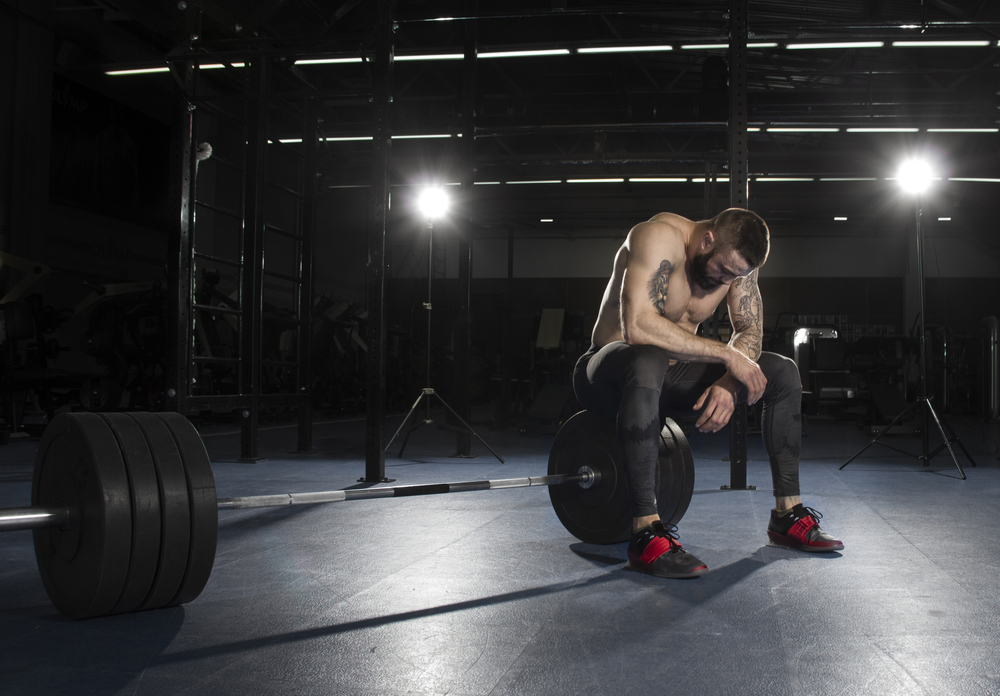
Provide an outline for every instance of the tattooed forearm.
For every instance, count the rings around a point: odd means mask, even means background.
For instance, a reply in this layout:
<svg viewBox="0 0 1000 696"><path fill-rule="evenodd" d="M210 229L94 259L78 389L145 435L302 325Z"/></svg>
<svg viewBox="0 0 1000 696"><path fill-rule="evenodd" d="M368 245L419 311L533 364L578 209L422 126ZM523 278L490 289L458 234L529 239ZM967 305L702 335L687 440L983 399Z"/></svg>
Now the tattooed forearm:
<svg viewBox="0 0 1000 696"><path fill-rule="evenodd" d="M762 299L756 282L757 276L757 270L748 276L733 283L733 290L739 294L736 312L732 314L731 318L734 334L730 344L742 353L755 360L759 358L762 348L763 331L762 326Z"/></svg>
<svg viewBox="0 0 1000 696"><path fill-rule="evenodd" d="M670 277L674 269L673 266L669 260L663 260L659 268L652 276L649 283L649 296L651 301L661 316L665 315L668 285Z"/></svg>

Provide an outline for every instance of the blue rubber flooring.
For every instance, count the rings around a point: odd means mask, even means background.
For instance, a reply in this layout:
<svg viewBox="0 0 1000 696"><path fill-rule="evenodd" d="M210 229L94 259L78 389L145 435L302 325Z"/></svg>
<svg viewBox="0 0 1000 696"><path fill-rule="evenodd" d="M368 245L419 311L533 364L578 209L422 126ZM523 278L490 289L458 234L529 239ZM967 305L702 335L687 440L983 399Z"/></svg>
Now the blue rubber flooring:
<svg viewBox="0 0 1000 696"><path fill-rule="evenodd" d="M841 472L837 466L871 439L849 422L810 422L803 443L802 481L805 503L823 512L823 527L846 543L843 553L816 556L768 545L765 531L772 502L767 461L756 437L750 442L748 479L756 491L720 491L729 480L726 437L689 434L697 465L696 494L680 528L682 541L713 570L694 581L661 580L625 569L625 545L590 546L570 536L554 516L546 489L534 488L221 512L218 556L202 596L182 607L82 621L61 618L47 599L34 560L30 531L0 535L0 694L19 694L162 694L527 695L596 694L787 695L999 694L1000 687L1000 551L993 538L1000 515L1000 427L957 417L950 422L978 464L963 482L945 451L928 466L877 445ZM238 434L231 428L216 425L202 431L213 462L220 497L347 488L363 475L364 421L316 422L314 455L294 455L295 427L263 429L260 447L268 462L238 463ZM543 474L553 436L476 426L478 431L507 461L503 465L474 440L475 459L451 459L455 444L452 432L425 427L413 435L405 459L387 458L387 475L404 484ZM30 465L37 443L27 441L0 448L0 507L30 504ZM889 442L915 452L920 446L916 436L892 436Z"/></svg>

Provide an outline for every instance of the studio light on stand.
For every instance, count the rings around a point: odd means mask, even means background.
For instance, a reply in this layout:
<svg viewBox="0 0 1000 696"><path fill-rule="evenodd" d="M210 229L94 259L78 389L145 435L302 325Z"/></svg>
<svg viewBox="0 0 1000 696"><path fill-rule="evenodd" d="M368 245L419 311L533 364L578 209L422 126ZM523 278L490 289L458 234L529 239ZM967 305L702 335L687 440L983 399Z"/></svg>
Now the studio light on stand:
<svg viewBox="0 0 1000 696"><path fill-rule="evenodd" d="M427 327L425 387L421 391L413 405L401 424L386 446L384 452L388 450L394 440L405 429L405 434L399 454L401 458L410 435L421 427L435 423L431 416L430 403L432 397L436 398L462 427L440 421L439 426L474 435L501 463L505 462L448 404L431 385L432 294L433 282L433 237L434 221L444 216L448 209L450 201L445 190L439 187L426 187L417 199L417 206L426 224L428 247L427 251L428 261L427 300L423 304L427 312ZM413 419L422 400L424 404L424 419Z"/></svg>
<svg viewBox="0 0 1000 696"><path fill-rule="evenodd" d="M872 445L877 443L920 460L924 466L928 466L932 458L946 448L962 478L966 476L952 446L953 442L957 444L974 468L975 462L948 424L936 413L928 395L925 317L925 295L923 261L923 250L924 244L922 227L923 203L922 197L929 189L935 177L928 162L918 159L910 159L903 163L898 173L897 179L903 191L915 197L916 250L919 308L919 396L915 402L896 416L888 426L877 433L874 439L838 468L842 469ZM884 436L908 414L919 410L922 417L921 425L922 447L921 454L915 455L881 441ZM929 443L930 423L932 418L944 442L931 452Z"/></svg>

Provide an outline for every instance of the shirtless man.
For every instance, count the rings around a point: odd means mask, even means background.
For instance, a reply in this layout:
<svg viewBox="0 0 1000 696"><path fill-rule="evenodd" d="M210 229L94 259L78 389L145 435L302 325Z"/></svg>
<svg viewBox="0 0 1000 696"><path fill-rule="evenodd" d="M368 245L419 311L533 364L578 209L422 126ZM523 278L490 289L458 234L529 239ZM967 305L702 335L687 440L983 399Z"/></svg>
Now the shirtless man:
<svg viewBox="0 0 1000 696"><path fill-rule="evenodd" d="M801 381L794 361L762 350L762 303L756 279L769 251L769 231L763 219L749 211L732 207L709 220L697 222L666 212L632 228L615 258L613 273L604 294L589 349L576 364L573 384L579 401L590 411L617 419L617 437L633 509L633 533L627 552L632 568L663 577L695 577L709 569L679 544L675 527L668 527L659 520L654 492L659 436L665 415L684 411L701 412L694 426L701 432L716 432L727 424L739 398L751 405L762 399L762 435L770 462L776 502L767 531L773 542L805 551L822 552L841 550L844 545L819 529L819 512L801 505L798 474L801 427ZM695 335L700 323L710 317L725 297L734 331L728 344Z"/></svg>

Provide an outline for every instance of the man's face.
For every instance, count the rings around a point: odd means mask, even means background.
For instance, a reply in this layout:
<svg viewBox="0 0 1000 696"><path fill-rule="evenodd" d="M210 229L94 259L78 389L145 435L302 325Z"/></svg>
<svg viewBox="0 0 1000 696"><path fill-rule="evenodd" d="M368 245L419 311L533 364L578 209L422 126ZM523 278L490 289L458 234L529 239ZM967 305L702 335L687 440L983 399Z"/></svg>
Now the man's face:
<svg viewBox="0 0 1000 696"><path fill-rule="evenodd" d="M731 284L735 279L749 274L753 269L734 249L721 250L716 246L709 251L695 256L691 263L692 280L702 289L710 291L722 286Z"/></svg>

